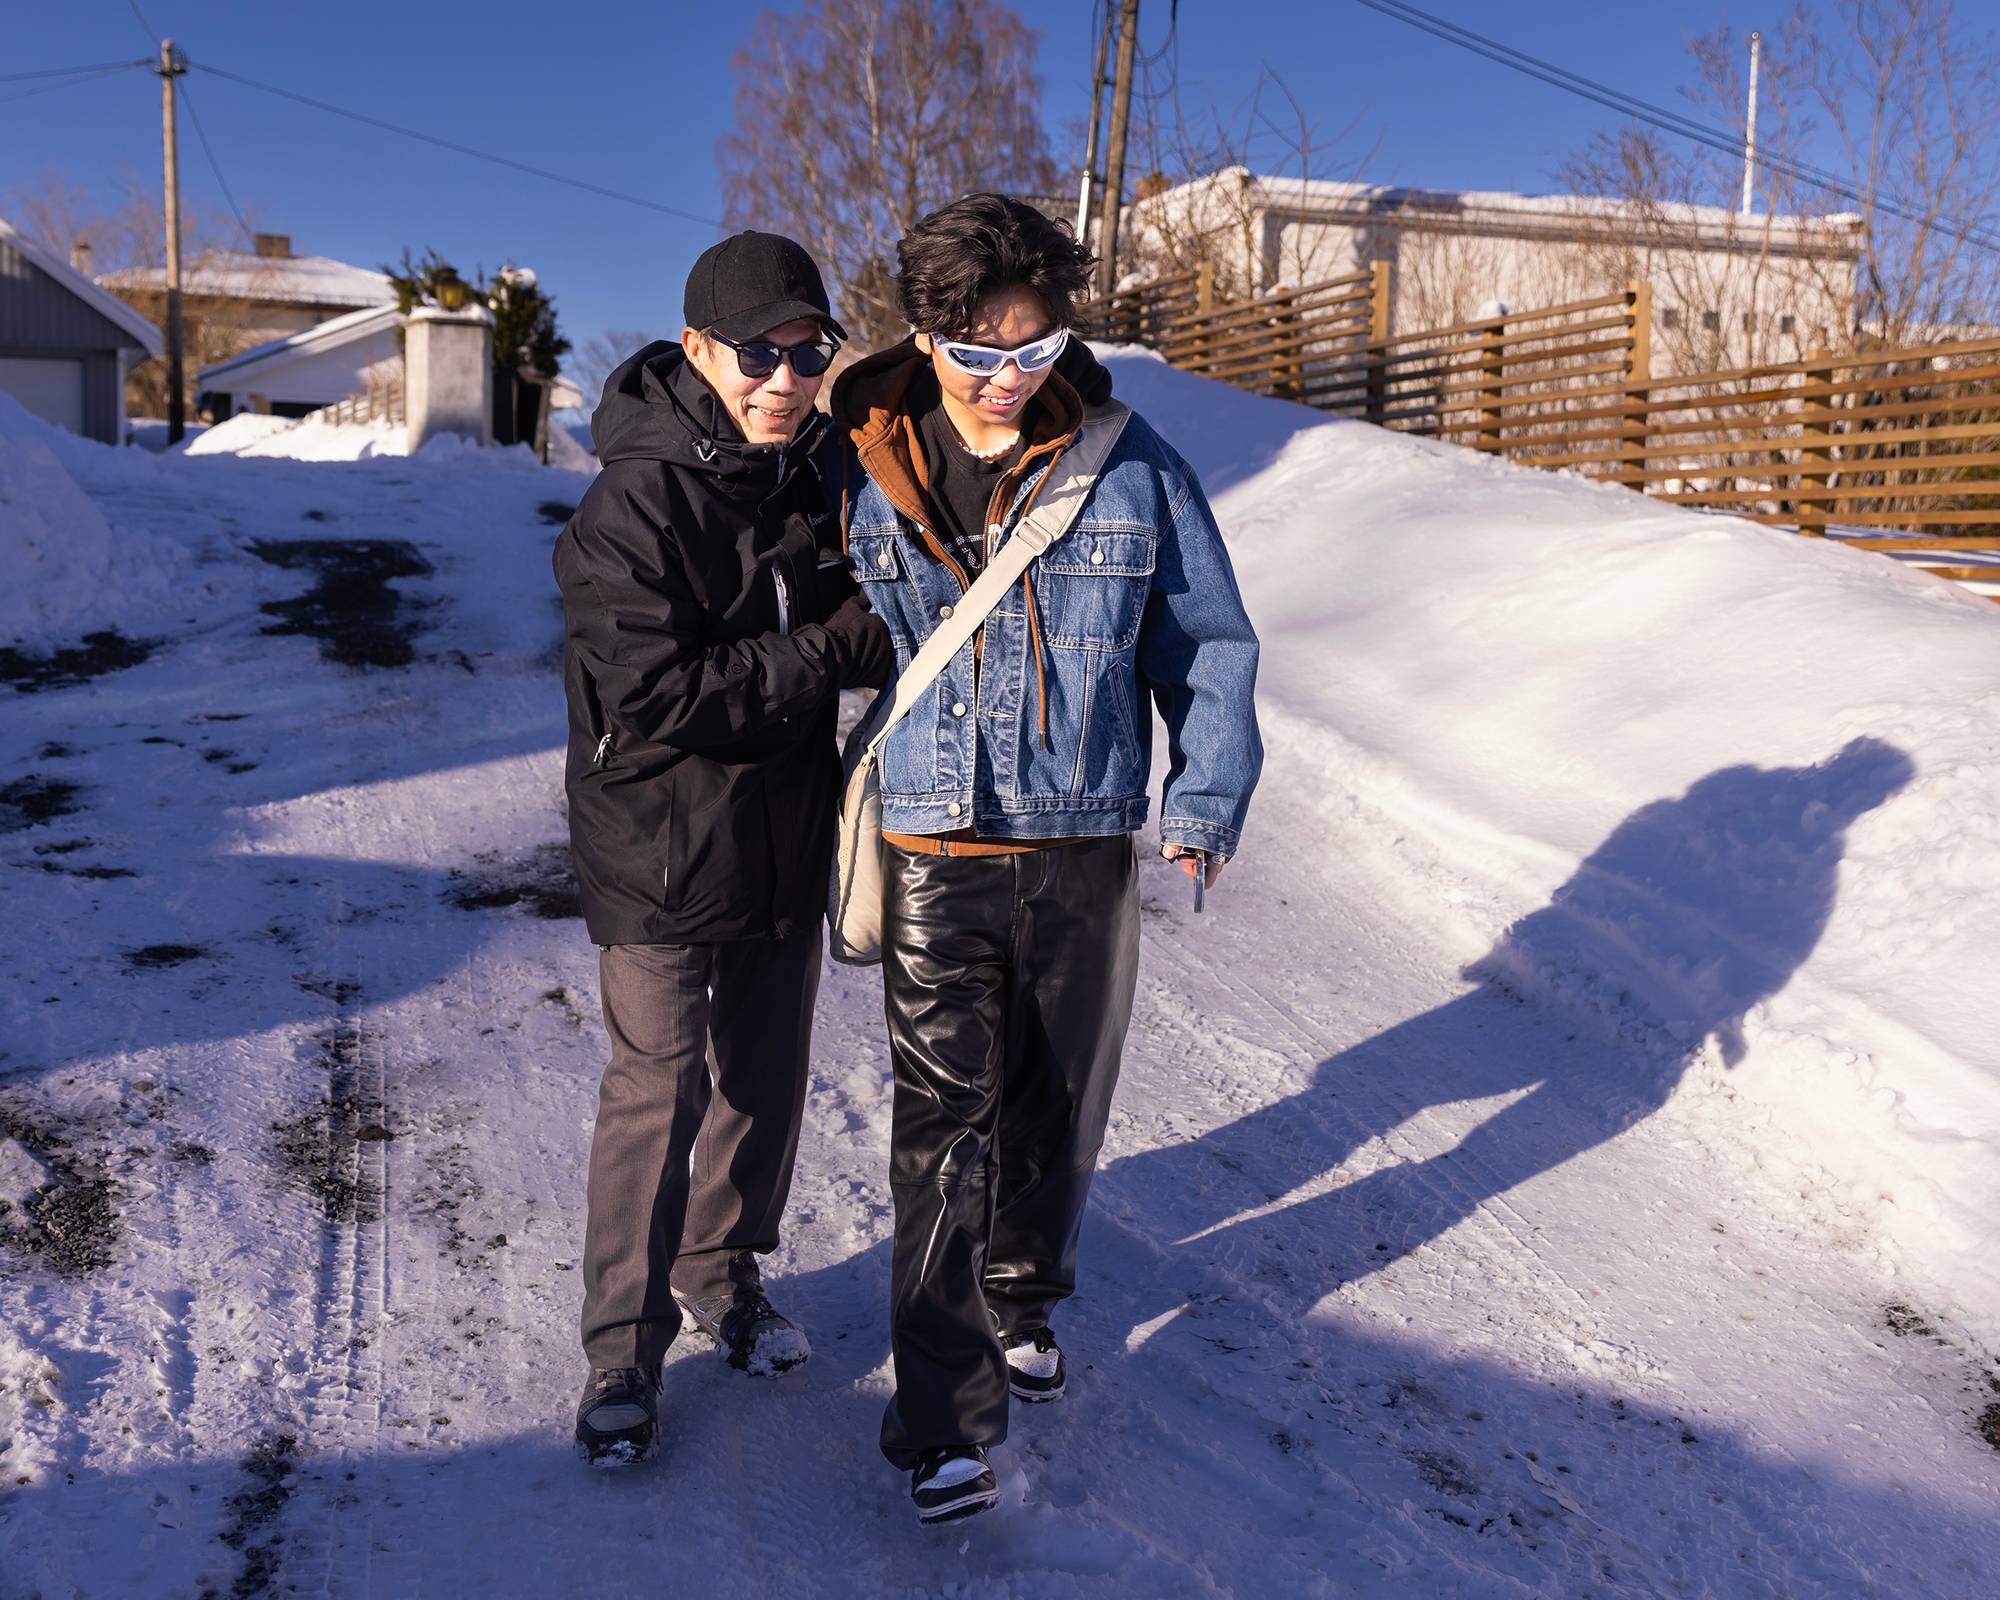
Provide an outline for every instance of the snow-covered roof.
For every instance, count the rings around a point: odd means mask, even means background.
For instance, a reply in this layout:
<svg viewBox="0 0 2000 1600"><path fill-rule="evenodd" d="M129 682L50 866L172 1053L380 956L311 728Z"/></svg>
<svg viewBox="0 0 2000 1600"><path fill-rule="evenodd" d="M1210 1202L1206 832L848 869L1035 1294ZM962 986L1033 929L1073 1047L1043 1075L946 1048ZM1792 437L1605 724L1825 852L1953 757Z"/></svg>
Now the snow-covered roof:
<svg viewBox="0 0 2000 1600"><path fill-rule="evenodd" d="M196 376L204 386L213 387L212 379L225 374L238 381L262 365L309 351L316 354L335 349L393 327L400 313L393 303L349 312L302 330L253 346L223 361L202 367Z"/></svg>
<svg viewBox="0 0 2000 1600"><path fill-rule="evenodd" d="M1219 187L1253 190L1259 207L1378 217L1397 212L1442 213L1530 223L1625 222L1642 217L1694 230L1710 229L1736 233L1767 228L1790 242L1849 252L1857 248L1862 218L1846 213L1817 216L1755 214L1746 218L1726 208L1682 202L1645 202L1566 194L1533 195L1503 191L1456 191L1258 175L1238 165L1174 187L1135 204L1156 208Z"/></svg>
<svg viewBox="0 0 2000 1600"><path fill-rule="evenodd" d="M392 303L396 294L386 274L320 256L267 257L240 251L216 251L204 255L183 270L183 293L221 298L356 308ZM105 274L97 280L107 288L164 292L166 275L163 267L136 267Z"/></svg>
<svg viewBox="0 0 2000 1600"><path fill-rule="evenodd" d="M132 336L135 342L151 356L163 354L163 339L160 330L124 301L107 292L53 251L22 234L0 217L0 239L93 309Z"/></svg>

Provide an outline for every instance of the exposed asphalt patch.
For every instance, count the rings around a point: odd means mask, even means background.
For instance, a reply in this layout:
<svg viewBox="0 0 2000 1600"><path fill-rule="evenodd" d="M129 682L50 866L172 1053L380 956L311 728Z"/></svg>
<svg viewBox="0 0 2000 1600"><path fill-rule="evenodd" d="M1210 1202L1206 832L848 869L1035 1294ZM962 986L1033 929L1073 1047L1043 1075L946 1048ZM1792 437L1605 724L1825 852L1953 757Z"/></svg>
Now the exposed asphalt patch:
<svg viewBox="0 0 2000 1600"><path fill-rule="evenodd" d="M281 620L263 626L264 635L299 635L317 639L322 657L348 667L402 668L410 665L415 655L413 643L428 605L408 598L390 587L393 579L428 576L434 570L409 542L388 540L253 541L248 549L262 561L282 569L310 571L316 575L315 586L300 598L263 603L260 610Z"/></svg>
<svg viewBox="0 0 2000 1600"><path fill-rule="evenodd" d="M40 861L20 864L26 867L35 868L52 875L65 875L85 879L97 880L130 879L139 876L136 872L128 868L93 865L80 867L67 865L57 861Z"/></svg>
<svg viewBox="0 0 2000 1600"><path fill-rule="evenodd" d="M278 1160L285 1171L318 1200L325 1220L338 1224L372 1221L378 1197L361 1174L357 1145L389 1135L382 1107L364 1098L359 1091L360 1036L352 1027L342 1026L316 1036L321 1061L327 1071L328 1093L297 1116L273 1123Z"/></svg>
<svg viewBox="0 0 2000 1600"><path fill-rule="evenodd" d="M538 513L547 524L554 526L563 526L577 510L576 505L554 500L540 502L537 508Z"/></svg>
<svg viewBox="0 0 2000 1600"><path fill-rule="evenodd" d="M343 1009L350 1006L363 994L363 985L356 980L336 979L310 974L294 974L293 983L303 992L314 994L331 1001Z"/></svg>
<svg viewBox="0 0 2000 1600"><path fill-rule="evenodd" d="M228 1594L235 1600L245 1600L268 1593L277 1579L283 1535L271 1530L293 1491L299 1439L295 1433L275 1433L263 1437L241 1462L247 1485L225 1503L231 1515L230 1524L216 1536L221 1543L242 1553L244 1565ZM202 1600L221 1600L220 1590L203 1589Z"/></svg>
<svg viewBox="0 0 2000 1600"><path fill-rule="evenodd" d="M205 948L178 944L155 944L124 951L123 958L128 970L159 970L174 967L210 954Z"/></svg>
<svg viewBox="0 0 2000 1600"><path fill-rule="evenodd" d="M1463 1463L1446 1453L1435 1451L1415 1451L1410 1456L1421 1476L1430 1487L1442 1493L1463 1497L1477 1495L1478 1486Z"/></svg>
<svg viewBox="0 0 2000 1600"><path fill-rule="evenodd" d="M455 1139L447 1147L427 1149L422 1158L422 1177L410 1195L410 1213L432 1219L441 1230L440 1254L466 1270L491 1266L490 1250L506 1247L506 1235L492 1235L482 1246L472 1229L476 1224L472 1214L486 1193L473 1172L467 1145Z"/></svg>
<svg viewBox="0 0 2000 1600"><path fill-rule="evenodd" d="M1883 1307L1882 1322L1888 1330L1899 1337L1925 1337L1943 1344L1937 1329L1924 1315L1905 1303L1896 1302Z"/></svg>
<svg viewBox="0 0 2000 1600"><path fill-rule="evenodd" d="M0 1240L34 1256L56 1272L74 1276L95 1271L111 1264L113 1247L122 1232L122 1219L116 1205L117 1189L112 1179L78 1151L59 1123L45 1111L11 1095L0 1102L0 1141L11 1141L27 1150L50 1177L30 1194L0 1199Z"/></svg>
<svg viewBox="0 0 2000 1600"><path fill-rule="evenodd" d="M50 821L57 817L75 814L81 809L74 800L82 791L80 784L31 774L0 787L0 832L15 831Z"/></svg>
<svg viewBox="0 0 2000 1600"><path fill-rule="evenodd" d="M11 683L19 694L78 685L109 673L143 664L158 647L160 640L131 640L113 629L85 634L81 644L42 654L27 653L12 647L0 647L0 682Z"/></svg>
<svg viewBox="0 0 2000 1600"><path fill-rule="evenodd" d="M538 917L551 920L581 918L580 894L568 846L558 844L540 846L524 856L508 862L495 854L476 856L477 867L451 870L444 899L461 910L480 910L522 905Z"/></svg>

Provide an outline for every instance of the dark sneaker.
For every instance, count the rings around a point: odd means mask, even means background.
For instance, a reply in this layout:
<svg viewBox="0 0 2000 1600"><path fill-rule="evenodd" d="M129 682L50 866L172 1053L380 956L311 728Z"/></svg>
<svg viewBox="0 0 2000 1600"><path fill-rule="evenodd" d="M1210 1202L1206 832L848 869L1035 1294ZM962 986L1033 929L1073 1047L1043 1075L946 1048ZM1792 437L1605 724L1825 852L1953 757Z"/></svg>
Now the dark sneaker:
<svg viewBox="0 0 2000 1600"><path fill-rule="evenodd" d="M1066 1366L1062 1352L1050 1330L1045 1327L1003 1341L1011 1395L1027 1403L1041 1403L1062 1399L1066 1386Z"/></svg>
<svg viewBox="0 0 2000 1600"><path fill-rule="evenodd" d="M606 1467L634 1464L651 1458L657 1446L657 1381L639 1368L593 1369L577 1412L576 1439L583 1456L592 1464Z"/></svg>
<svg viewBox="0 0 2000 1600"><path fill-rule="evenodd" d="M999 1502L1001 1493L982 1446L970 1445L925 1452L913 1472L911 1494L920 1522L928 1524L954 1521L988 1510Z"/></svg>
<svg viewBox="0 0 2000 1600"><path fill-rule="evenodd" d="M739 1289L732 1293L698 1299L677 1298L692 1325L715 1341L729 1366L758 1377L776 1376L805 1364L812 1351L805 1334L772 1307L761 1291Z"/></svg>

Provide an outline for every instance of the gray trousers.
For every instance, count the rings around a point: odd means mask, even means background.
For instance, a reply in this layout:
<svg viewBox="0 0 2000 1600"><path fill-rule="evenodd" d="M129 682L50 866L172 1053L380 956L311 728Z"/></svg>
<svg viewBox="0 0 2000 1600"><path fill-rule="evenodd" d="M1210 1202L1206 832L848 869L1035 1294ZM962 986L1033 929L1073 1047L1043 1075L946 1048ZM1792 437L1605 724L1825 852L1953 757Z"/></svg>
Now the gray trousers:
<svg viewBox="0 0 2000 1600"><path fill-rule="evenodd" d="M820 973L821 931L818 920L789 938L708 945L617 945L600 952L601 1001L612 1054L602 1080L589 1166L582 1322L582 1345L593 1368L658 1367L682 1324L673 1292L694 1299L760 1287L757 1255L774 1249L792 1178L807 1083L811 1022Z"/></svg>

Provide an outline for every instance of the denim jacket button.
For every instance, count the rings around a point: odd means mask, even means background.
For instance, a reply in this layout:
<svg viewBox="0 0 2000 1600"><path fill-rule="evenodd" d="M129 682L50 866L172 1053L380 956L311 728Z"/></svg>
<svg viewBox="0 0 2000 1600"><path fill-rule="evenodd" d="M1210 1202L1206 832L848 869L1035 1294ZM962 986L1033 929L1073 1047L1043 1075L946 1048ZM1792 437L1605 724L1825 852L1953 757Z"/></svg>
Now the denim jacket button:
<svg viewBox="0 0 2000 1600"><path fill-rule="evenodd" d="M955 702L951 708L951 714L955 717L962 717L965 715L967 708L963 702Z"/></svg>
<svg viewBox="0 0 2000 1600"><path fill-rule="evenodd" d="M1092 551L1091 558L1092 564L1103 564L1105 559L1103 551L1100 548Z"/></svg>
<svg viewBox="0 0 2000 1600"><path fill-rule="evenodd" d="M962 807L960 803L954 801L949 803L947 807L948 815L956 817L962 814Z"/></svg>
<svg viewBox="0 0 2000 1600"><path fill-rule="evenodd" d="M949 620L954 614L954 606L947 604L940 608L940 618L944 620Z"/></svg>
<svg viewBox="0 0 2000 1600"><path fill-rule="evenodd" d="M885 550L877 556L877 566L883 568L889 568L893 563L893 557Z"/></svg>

